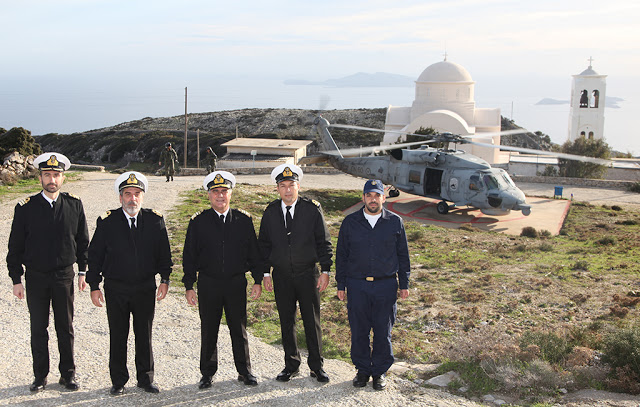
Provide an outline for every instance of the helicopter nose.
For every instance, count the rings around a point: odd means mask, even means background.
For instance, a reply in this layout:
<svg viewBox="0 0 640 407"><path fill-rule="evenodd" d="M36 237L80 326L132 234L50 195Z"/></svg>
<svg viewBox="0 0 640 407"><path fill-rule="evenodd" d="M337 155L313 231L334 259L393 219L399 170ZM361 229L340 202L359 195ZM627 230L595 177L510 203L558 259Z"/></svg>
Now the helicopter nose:
<svg viewBox="0 0 640 407"><path fill-rule="evenodd" d="M517 189L517 190L504 191L501 195L502 201L502 209L509 210L521 210L524 215L527 216L531 213L531 205L526 204L525 199L525 195L521 190Z"/></svg>

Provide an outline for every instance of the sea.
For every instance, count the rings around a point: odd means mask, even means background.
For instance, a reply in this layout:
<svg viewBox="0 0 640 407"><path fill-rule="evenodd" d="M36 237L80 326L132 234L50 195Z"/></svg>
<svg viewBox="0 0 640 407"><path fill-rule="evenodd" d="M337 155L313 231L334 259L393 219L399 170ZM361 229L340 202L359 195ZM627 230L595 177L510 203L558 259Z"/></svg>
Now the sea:
<svg viewBox="0 0 640 407"><path fill-rule="evenodd" d="M185 87L188 113L194 113L251 108L285 108L318 109L382 108L389 106L411 106L415 96L414 87L331 87L319 85L285 85L284 80L288 78L232 76L224 78L201 78L194 80L150 78L142 80L93 78L89 79L70 78L0 78L0 127L7 129L18 126L30 130L34 136L52 133L64 134L91 130L149 117L162 117L183 115L185 111ZM560 144L566 141L568 133L569 103L553 105L537 105L542 98L569 100L571 78L556 78L551 87L531 85L526 87L506 86L495 78L475 79L476 83L475 96L476 106L484 108L500 108L503 116L513 119L515 123L531 131L540 131L550 136L552 141ZM638 82L618 81L608 79L607 95L622 98L618 108L606 108L605 113L605 139L615 151L640 155L640 139L638 135L640 104L640 87Z"/></svg>

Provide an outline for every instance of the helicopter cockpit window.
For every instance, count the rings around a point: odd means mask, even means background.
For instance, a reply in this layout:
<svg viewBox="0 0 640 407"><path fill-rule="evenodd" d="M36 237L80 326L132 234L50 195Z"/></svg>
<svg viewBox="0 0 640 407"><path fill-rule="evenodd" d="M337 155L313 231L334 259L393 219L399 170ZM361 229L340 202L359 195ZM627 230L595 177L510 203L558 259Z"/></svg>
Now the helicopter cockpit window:
<svg viewBox="0 0 640 407"><path fill-rule="evenodd" d="M470 177L469 188L471 190L479 190L482 188L482 184L478 175L473 175Z"/></svg>
<svg viewBox="0 0 640 407"><path fill-rule="evenodd" d="M499 189L500 184L497 178L496 179L493 175L487 174L483 175L483 180L488 190L497 189Z"/></svg>
<svg viewBox="0 0 640 407"><path fill-rule="evenodd" d="M501 169L500 173L502 177L508 186L511 187L515 188L516 187L515 184L510 177L506 171L502 170Z"/></svg>

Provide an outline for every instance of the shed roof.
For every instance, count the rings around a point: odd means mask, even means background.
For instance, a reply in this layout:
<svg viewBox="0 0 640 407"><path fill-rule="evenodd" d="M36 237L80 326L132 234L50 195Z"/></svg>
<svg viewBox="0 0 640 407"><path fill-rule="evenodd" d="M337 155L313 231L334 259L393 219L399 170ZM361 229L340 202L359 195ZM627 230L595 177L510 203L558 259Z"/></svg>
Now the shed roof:
<svg viewBox="0 0 640 407"><path fill-rule="evenodd" d="M230 141L223 143L222 146L227 147L240 147L263 148L272 148L296 150L304 147L314 142L310 140L300 140L278 139L247 138L237 138Z"/></svg>

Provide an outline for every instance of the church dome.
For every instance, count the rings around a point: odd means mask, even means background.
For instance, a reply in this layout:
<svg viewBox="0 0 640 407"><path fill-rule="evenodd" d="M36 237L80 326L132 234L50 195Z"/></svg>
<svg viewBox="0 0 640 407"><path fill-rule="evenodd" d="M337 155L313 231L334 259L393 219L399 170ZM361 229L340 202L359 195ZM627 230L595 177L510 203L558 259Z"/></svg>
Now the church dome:
<svg viewBox="0 0 640 407"><path fill-rule="evenodd" d="M470 74L465 68L458 64L451 62L445 60L431 65L426 68L418 78L417 82L474 82Z"/></svg>

